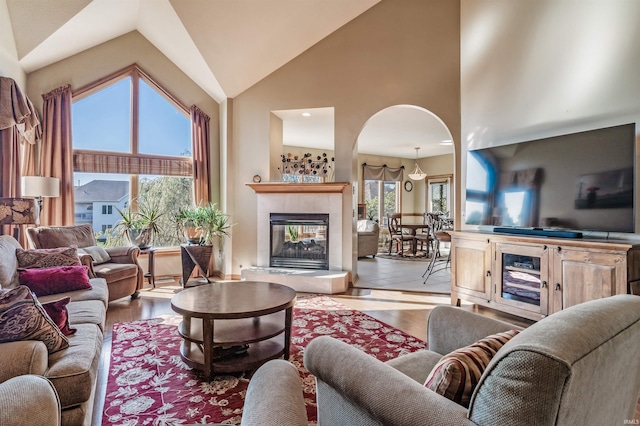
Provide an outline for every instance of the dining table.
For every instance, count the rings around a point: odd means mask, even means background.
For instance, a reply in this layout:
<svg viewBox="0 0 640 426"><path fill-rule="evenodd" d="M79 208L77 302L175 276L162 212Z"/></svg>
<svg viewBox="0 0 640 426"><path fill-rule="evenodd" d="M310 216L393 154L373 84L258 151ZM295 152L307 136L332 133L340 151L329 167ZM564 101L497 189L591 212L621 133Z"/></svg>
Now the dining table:
<svg viewBox="0 0 640 426"><path fill-rule="evenodd" d="M417 250L417 240L415 237L417 235L417 231L420 229L428 229L429 226L426 224L403 224L405 223L401 224L401 228L409 230L411 235L413 236L412 245L412 252L413 256L416 256Z"/></svg>

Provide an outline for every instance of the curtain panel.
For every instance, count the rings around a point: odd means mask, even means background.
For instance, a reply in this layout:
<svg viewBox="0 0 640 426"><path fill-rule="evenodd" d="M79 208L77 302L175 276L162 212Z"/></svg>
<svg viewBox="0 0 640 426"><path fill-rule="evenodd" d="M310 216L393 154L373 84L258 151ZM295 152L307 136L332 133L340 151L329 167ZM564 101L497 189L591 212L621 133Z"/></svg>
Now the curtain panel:
<svg viewBox="0 0 640 426"><path fill-rule="evenodd" d="M0 197L20 197L21 193L20 184L20 177L24 175L31 175L35 174L36 161L35 156L35 147L36 141L40 140L42 135L40 122L33 104L21 90L13 79L6 77L0 77L0 164L2 171L0 189Z"/></svg>
<svg viewBox="0 0 640 426"><path fill-rule="evenodd" d="M202 203L205 204L210 201L210 191L209 182L211 170L210 159L210 117L193 104L190 109L192 142L193 148L193 175L194 197L196 204Z"/></svg>
<svg viewBox="0 0 640 426"><path fill-rule="evenodd" d="M41 149L40 175L50 177L56 177L60 179L60 196L56 198L44 198L44 208L40 218L40 225L57 225L68 226L74 224L74 198L72 140L71 113L72 94L69 84L42 95L44 101L43 108L43 137Z"/></svg>
<svg viewBox="0 0 640 426"><path fill-rule="evenodd" d="M179 157L169 158L148 157L143 155L116 153L91 152L76 150L73 155L73 167L76 172L103 173L140 174L179 176L191 176L193 173L193 167L191 159Z"/></svg>
<svg viewBox="0 0 640 426"><path fill-rule="evenodd" d="M403 175L404 167L394 168L389 167L385 165L379 166L374 166L363 164L363 179L366 180L391 181L403 181Z"/></svg>

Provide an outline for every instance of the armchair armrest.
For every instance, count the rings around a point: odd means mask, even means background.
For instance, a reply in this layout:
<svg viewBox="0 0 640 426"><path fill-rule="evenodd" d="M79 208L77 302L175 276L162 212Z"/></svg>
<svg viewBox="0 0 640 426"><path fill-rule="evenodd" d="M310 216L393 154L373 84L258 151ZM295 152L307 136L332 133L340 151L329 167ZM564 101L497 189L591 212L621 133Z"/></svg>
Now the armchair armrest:
<svg viewBox="0 0 640 426"><path fill-rule="evenodd" d="M91 256L87 254L81 254L83 255L79 255L81 264L89 269L88 270L88 274L90 278L95 278L97 277L94 270L93 265L93 261Z"/></svg>
<svg viewBox="0 0 640 426"><path fill-rule="evenodd" d="M433 309L429 316L427 327L429 349L440 354L444 355L462 347L470 345L483 338L489 335L514 329L521 330L522 328L506 322L497 320L452 306L441 305Z"/></svg>
<svg viewBox="0 0 640 426"><path fill-rule="evenodd" d="M113 263L125 263L138 264L137 260L140 253L140 249L135 246L123 246L121 247L107 248L106 250L110 257Z"/></svg>
<svg viewBox="0 0 640 426"><path fill-rule="evenodd" d="M0 369L0 383L15 377L27 374L31 374L44 375L48 367L48 353L46 347L42 341L26 340L24 341L8 342L0 344L0 353L2 357L2 366Z"/></svg>
<svg viewBox="0 0 640 426"><path fill-rule="evenodd" d="M467 419L467 409L426 388L422 385L388 365L352 346L327 336L321 336L311 341L305 350L304 359L305 367L317 378L317 392L318 418L322 424L341 425L365 424L370 425L473 425L474 423Z"/></svg>
<svg viewBox="0 0 640 426"><path fill-rule="evenodd" d="M0 425L26 426L31 425L47 425L56 426L61 424L61 407L57 393L50 381L43 377L35 375L21 375L0 384Z"/></svg>
<svg viewBox="0 0 640 426"><path fill-rule="evenodd" d="M262 365L255 373L251 379L246 395L241 424L243 426L280 426L284 425L291 426L307 426L308 424L302 389L301 381L297 369L291 364L284 360L272 360Z"/></svg>

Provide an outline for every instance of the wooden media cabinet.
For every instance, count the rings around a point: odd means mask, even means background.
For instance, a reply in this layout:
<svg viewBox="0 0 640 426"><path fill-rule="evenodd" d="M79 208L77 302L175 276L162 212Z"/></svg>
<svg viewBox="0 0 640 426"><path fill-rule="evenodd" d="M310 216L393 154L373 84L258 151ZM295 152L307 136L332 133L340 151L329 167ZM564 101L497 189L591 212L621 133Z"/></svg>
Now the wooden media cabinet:
<svg viewBox="0 0 640 426"><path fill-rule="evenodd" d="M530 319L537 320L567 307L591 300L626 293L640 294L640 242L634 241L578 238L571 239L503 234L477 231L451 231L451 303L459 306L463 300Z"/></svg>

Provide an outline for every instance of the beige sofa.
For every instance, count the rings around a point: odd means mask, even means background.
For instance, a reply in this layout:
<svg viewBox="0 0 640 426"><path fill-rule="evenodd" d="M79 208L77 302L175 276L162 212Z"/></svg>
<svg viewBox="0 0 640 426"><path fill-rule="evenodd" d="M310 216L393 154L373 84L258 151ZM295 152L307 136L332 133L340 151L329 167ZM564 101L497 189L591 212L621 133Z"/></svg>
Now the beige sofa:
<svg viewBox="0 0 640 426"><path fill-rule="evenodd" d="M128 296L136 298L140 289L142 289L144 280L144 272L137 262L140 251L139 247L128 246L104 249L111 258L105 262L92 262L90 256L83 256L89 261L83 261L90 269L90 276L104 278L109 286L109 302ZM91 223L73 226L45 226L27 229L27 235L32 246L37 249L48 249L75 245L80 249L97 246Z"/></svg>
<svg viewBox="0 0 640 426"><path fill-rule="evenodd" d="M358 257L371 256L375 258L378 251L379 229L378 223L368 220L358 220L357 225L358 249Z"/></svg>
<svg viewBox="0 0 640 426"><path fill-rule="evenodd" d="M441 355L466 346L486 336L516 328L512 325L451 306L438 306L431 312L428 324L429 350L415 352L384 363L354 347L327 336L315 338L304 351L304 366L316 376L318 425L425 425L580 425L585 426L620 425L633 421L640 388L640 296L618 295L577 305L551 315L520 332L498 351L485 370L474 392L468 409L424 387L423 383ZM300 402L302 394L300 385L293 385L289 366L269 361L258 371L250 383L243 415L243 425L306 425L304 407ZM280 379L288 383L288 393L271 394L270 389L280 389ZM287 407L281 411L272 407Z"/></svg>
<svg viewBox="0 0 640 426"><path fill-rule="evenodd" d="M0 343L0 385L12 378L29 374L44 376L53 384L59 397L62 410L61 417L62 425L90 425L104 329L108 297L108 290L105 280L99 277L89 280L93 288L40 297L37 299L42 302L57 300L68 295L72 300L67 306L70 325L77 330L75 334L68 336L69 342L68 348L49 354L43 342L39 341L19 341ZM0 236L0 288L7 289L18 287L18 282L16 250L20 245L12 236Z"/></svg>

